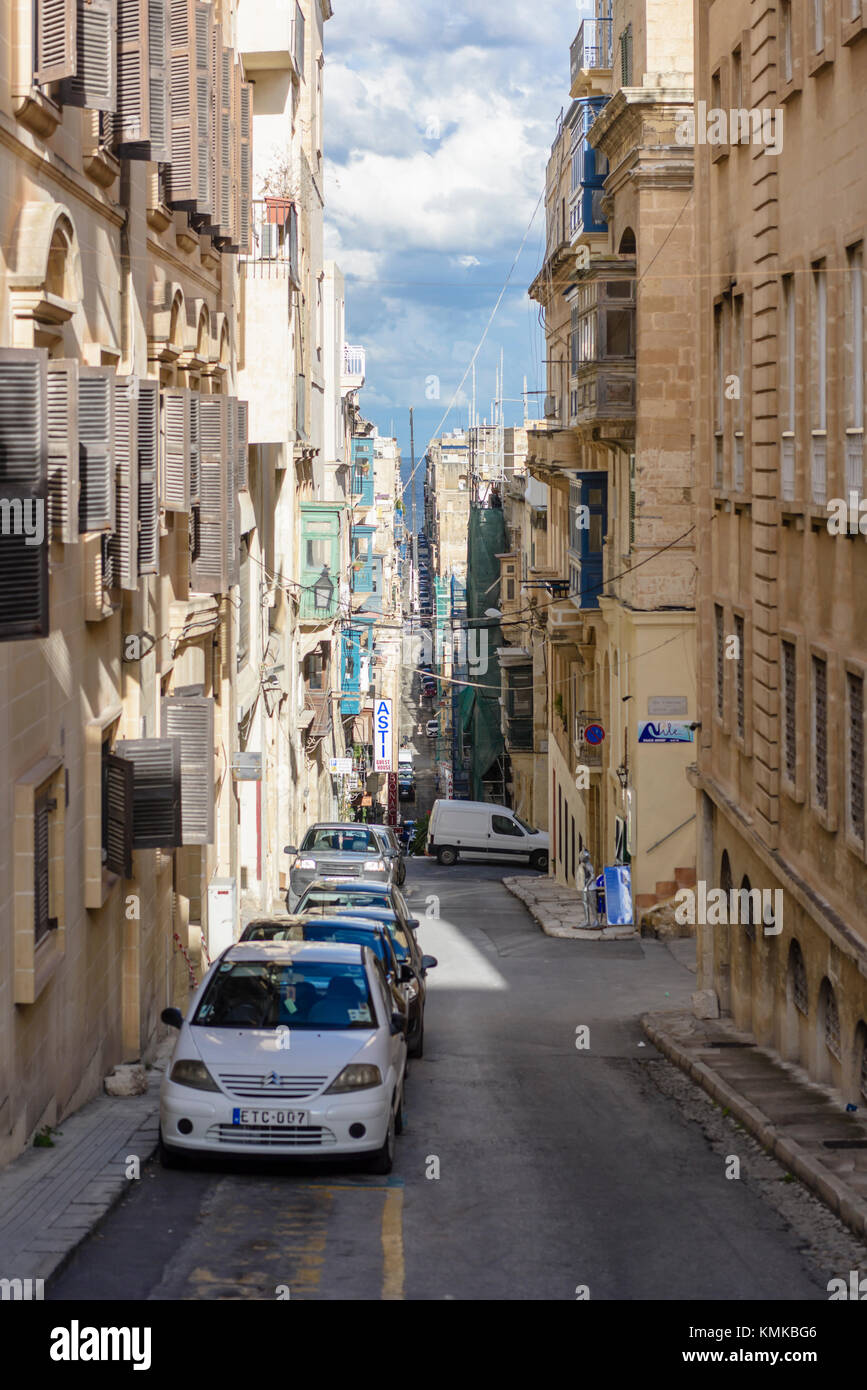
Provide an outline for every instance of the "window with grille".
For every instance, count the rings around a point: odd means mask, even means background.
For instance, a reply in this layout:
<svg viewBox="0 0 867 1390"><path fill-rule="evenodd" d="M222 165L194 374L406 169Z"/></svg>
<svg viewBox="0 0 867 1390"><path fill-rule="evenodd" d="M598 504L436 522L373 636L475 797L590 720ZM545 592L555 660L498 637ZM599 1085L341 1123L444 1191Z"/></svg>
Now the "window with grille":
<svg viewBox="0 0 867 1390"><path fill-rule="evenodd" d="M828 758L827 735L827 662L820 657L812 656L812 714L813 736L813 787L816 804L822 809L827 809L828 801Z"/></svg>
<svg viewBox="0 0 867 1390"><path fill-rule="evenodd" d="M34 799L34 937L37 945L52 929L57 929L58 919L51 914L52 901L51 886L51 864L52 814L58 809L51 782L47 782L36 791Z"/></svg>
<svg viewBox="0 0 867 1390"><path fill-rule="evenodd" d="M827 1049L837 1060L841 1060L840 1029L839 1015L835 992L832 985L826 979L824 995L824 1038Z"/></svg>
<svg viewBox="0 0 867 1390"><path fill-rule="evenodd" d="M250 648L251 612L251 573L249 547L249 539L246 535L241 537L241 551L238 620L237 657L237 668L241 671L248 661Z"/></svg>
<svg viewBox="0 0 867 1390"><path fill-rule="evenodd" d="M720 489L723 484L724 452L724 383L725 375L723 302L714 306L714 320L713 324L714 346L714 452L713 467L714 471L713 486Z"/></svg>
<svg viewBox="0 0 867 1390"><path fill-rule="evenodd" d="M633 42L632 27L630 23L622 32L620 36L621 80L621 86L626 87L631 86L633 81Z"/></svg>
<svg viewBox="0 0 867 1390"><path fill-rule="evenodd" d="M862 1044L860 1074L860 1090L863 1097L867 1100L867 1031L862 1027L861 1032Z"/></svg>
<svg viewBox="0 0 867 1390"><path fill-rule="evenodd" d="M735 633L737 644L738 656L736 666L736 693L737 727L738 735L743 739L745 732L745 683L744 618L736 614L735 619Z"/></svg>
<svg viewBox="0 0 867 1390"><path fill-rule="evenodd" d="M791 783L795 784L797 768L796 675L796 651L794 643L784 641L782 645L783 743L785 775Z"/></svg>
<svg viewBox="0 0 867 1390"><path fill-rule="evenodd" d="M724 642L725 638L724 627L724 615L723 608L719 605L715 605L715 664L716 686L716 706L718 717L722 720L724 713Z"/></svg>
<svg viewBox="0 0 867 1390"><path fill-rule="evenodd" d="M847 672L848 745L848 815L850 832L863 844L865 826L864 803L865 779L864 748L864 680L857 673Z"/></svg>
<svg viewBox="0 0 867 1390"><path fill-rule="evenodd" d="M792 987L792 1000L797 1010L804 1016L808 1016L808 993L806 969L802 953L798 943L794 942L791 949L790 958L790 968Z"/></svg>
<svg viewBox="0 0 867 1390"><path fill-rule="evenodd" d="M756 915L750 880L745 875L741 884L741 903L746 903L746 910L742 918L746 937L751 941L756 941ZM746 900L742 897L744 893L748 894Z"/></svg>

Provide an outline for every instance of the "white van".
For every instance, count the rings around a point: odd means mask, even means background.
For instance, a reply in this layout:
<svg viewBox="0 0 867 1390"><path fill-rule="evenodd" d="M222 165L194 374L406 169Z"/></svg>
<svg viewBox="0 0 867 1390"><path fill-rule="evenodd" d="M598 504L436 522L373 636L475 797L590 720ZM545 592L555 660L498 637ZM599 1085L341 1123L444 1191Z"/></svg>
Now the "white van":
<svg viewBox="0 0 867 1390"><path fill-rule="evenodd" d="M534 829L508 809L491 803L440 799L434 802L428 828L427 855L436 857L440 865L454 865L459 857L471 860L513 858L522 863L528 861L531 867L543 871L548 868L549 838L547 832Z"/></svg>

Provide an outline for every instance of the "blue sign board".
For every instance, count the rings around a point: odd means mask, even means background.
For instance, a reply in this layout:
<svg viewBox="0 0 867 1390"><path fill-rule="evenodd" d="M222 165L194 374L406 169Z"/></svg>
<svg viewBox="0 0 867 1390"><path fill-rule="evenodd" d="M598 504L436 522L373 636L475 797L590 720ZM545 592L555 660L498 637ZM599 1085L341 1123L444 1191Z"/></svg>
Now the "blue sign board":
<svg viewBox="0 0 867 1390"><path fill-rule="evenodd" d="M629 866L617 866L613 867L605 867L603 873L604 879L607 924L611 926L633 924L633 916L631 886L631 870Z"/></svg>

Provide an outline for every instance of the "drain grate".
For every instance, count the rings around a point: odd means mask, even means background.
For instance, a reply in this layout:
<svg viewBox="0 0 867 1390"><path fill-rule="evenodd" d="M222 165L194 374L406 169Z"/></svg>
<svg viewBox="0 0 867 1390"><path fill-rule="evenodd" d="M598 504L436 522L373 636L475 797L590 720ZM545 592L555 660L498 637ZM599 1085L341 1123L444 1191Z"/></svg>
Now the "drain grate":
<svg viewBox="0 0 867 1390"><path fill-rule="evenodd" d="M754 1042L731 1040L723 1040L708 1045L711 1049L730 1048L751 1048L755 1046Z"/></svg>
<svg viewBox="0 0 867 1390"><path fill-rule="evenodd" d="M827 1140L823 1141L823 1145L829 1149L838 1150L862 1150L867 1149L867 1139L839 1139L837 1140Z"/></svg>

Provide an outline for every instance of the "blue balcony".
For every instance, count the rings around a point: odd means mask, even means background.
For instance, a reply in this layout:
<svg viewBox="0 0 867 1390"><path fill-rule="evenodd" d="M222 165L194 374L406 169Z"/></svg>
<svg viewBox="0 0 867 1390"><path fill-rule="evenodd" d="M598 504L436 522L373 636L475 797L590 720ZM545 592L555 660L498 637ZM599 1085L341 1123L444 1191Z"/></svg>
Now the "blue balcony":
<svg viewBox="0 0 867 1390"><path fill-rule="evenodd" d="M352 499L354 507L367 508L374 506L374 467L373 440L365 437L353 437L351 447L352 479Z"/></svg>
<svg viewBox="0 0 867 1390"><path fill-rule="evenodd" d="M569 597L582 610L599 609L599 595L603 589L603 552L608 523L607 504L607 474L599 469L579 473L570 486L569 522L570 532L568 555L569 571Z"/></svg>
<svg viewBox="0 0 867 1390"><path fill-rule="evenodd" d="M607 223L601 206L604 195L604 183L609 171L607 159L588 143L587 136L597 116L607 103L608 97L585 97L576 102L576 112L572 124L570 206L570 234L572 241L583 234L604 234L607 230Z"/></svg>
<svg viewBox="0 0 867 1390"><path fill-rule="evenodd" d="M351 529L351 554L352 558L351 579L351 591L356 594L370 594L374 588L375 567L374 562L375 558L372 550L375 527L354 524Z"/></svg>

